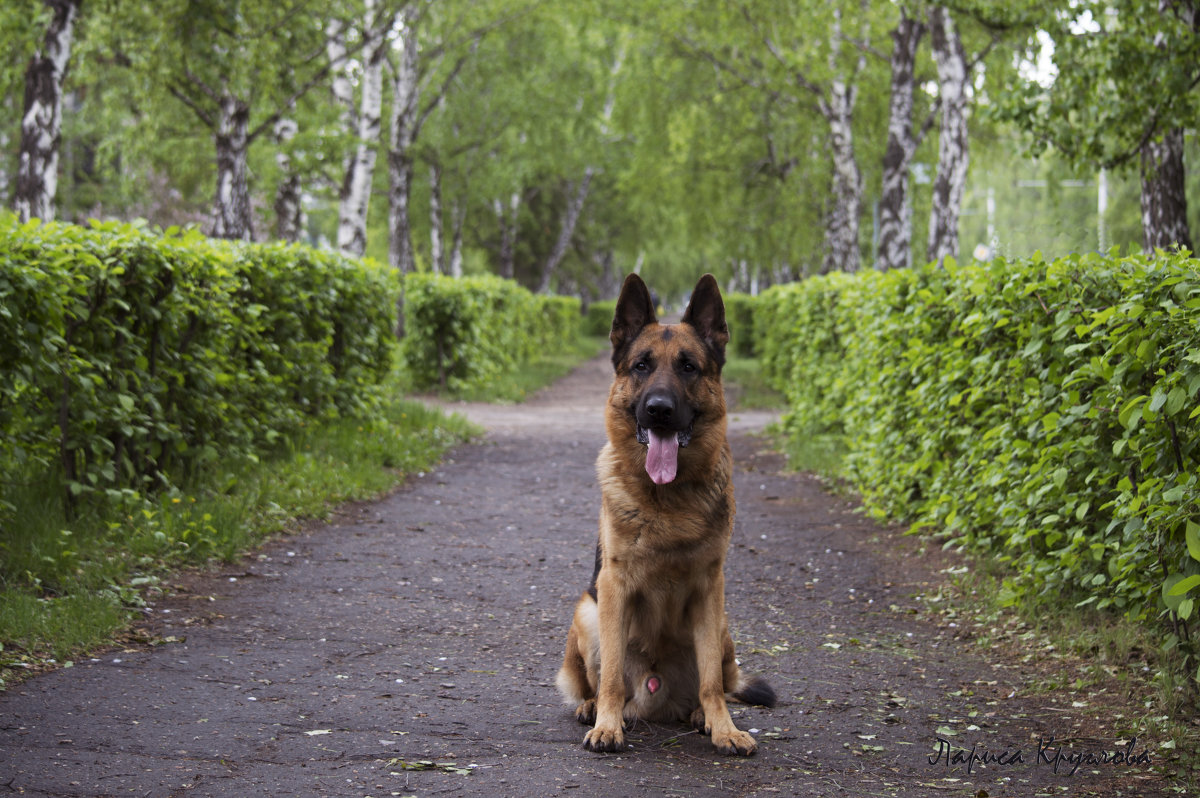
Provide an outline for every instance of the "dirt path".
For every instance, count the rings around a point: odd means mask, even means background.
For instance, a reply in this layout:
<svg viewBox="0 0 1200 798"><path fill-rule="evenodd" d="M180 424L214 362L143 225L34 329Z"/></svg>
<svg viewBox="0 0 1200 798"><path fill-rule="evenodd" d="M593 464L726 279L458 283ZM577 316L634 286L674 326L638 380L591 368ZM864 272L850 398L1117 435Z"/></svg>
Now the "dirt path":
<svg viewBox="0 0 1200 798"><path fill-rule="evenodd" d="M1161 787L1145 765L1057 765L1039 759L1037 736L1071 739L1062 755L1114 748L1114 740L1087 736L1099 725L1078 695L1027 695L1021 669L990 664L915 612L918 596L941 578L910 542L869 523L807 477L780 474L780 460L748 433L767 420L761 413L733 417L739 515L728 565L728 610L743 667L770 677L782 700L774 710L733 706L740 727L758 730L759 754L747 760L716 756L708 740L683 727L637 726L628 753L596 756L581 748L583 731L552 688L574 602L590 578L598 501L592 463L602 442L601 410L610 373L600 358L520 407L458 407L490 429L485 441L460 448L440 467L379 502L346 508L335 521L270 545L256 559L191 585L191 592L155 607L157 634L180 639L148 650L118 651L27 682L0 697L0 794L83 796L432 796L685 795L920 796L1155 795ZM992 762L929 764L939 736Z"/></svg>

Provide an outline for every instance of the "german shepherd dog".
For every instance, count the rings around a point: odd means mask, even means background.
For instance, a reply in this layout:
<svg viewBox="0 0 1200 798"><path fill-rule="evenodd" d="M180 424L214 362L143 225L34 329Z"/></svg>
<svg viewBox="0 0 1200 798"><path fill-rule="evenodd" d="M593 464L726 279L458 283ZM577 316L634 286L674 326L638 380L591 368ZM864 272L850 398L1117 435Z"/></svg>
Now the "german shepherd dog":
<svg viewBox="0 0 1200 798"><path fill-rule="evenodd" d="M775 706L775 691L762 679L746 680L740 672L725 613L723 568L735 513L731 453L726 438L726 411L721 376L729 335L720 291L713 276L705 274L698 283L679 325L658 324L649 289L637 275L630 275L623 284L610 334L615 375L604 415L608 440L596 463L602 495L594 575L590 586L577 603L557 684L581 723L594 725L584 738L584 748L598 752L624 750L626 721L687 721L708 735L721 753L751 755L757 750L755 738L734 726L726 702L727 692L742 703Z"/></svg>

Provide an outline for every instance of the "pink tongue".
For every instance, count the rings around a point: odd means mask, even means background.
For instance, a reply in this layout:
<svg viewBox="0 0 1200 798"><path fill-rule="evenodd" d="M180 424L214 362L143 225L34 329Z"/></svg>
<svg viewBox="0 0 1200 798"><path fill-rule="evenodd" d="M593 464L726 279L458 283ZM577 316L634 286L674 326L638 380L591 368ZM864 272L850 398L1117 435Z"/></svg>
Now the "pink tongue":
<svg viewBox="0 0 1200 798"><path fill-rule="evenodd" d="M646 459L646 470L653 482L660 485L669 483L675 479L677 472L679 443L676 433L670 433L665 437L661 437L652 430L647 430L649 434L649 444Z"/></svg>
<svg viewBox="0 0 1200 798"><path fill-rule="evenodd" d="M646 684L647 690L652 694L657 692L661 685L660 680L655 675L648 678Z"/></svg>

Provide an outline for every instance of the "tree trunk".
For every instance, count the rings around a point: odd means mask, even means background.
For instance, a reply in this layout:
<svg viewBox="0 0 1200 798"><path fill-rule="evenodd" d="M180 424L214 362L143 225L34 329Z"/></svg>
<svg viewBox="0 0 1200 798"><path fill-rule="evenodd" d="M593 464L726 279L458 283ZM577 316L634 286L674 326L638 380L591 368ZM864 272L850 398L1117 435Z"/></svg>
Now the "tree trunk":
<svg viewBox="0 0 1200 798"><path fill-rule="evenodd" d="M249 106L238 98L225 94L220 99L218 126L214 134L217 163L217 182L213 216L212 236L218 238L248 240L254 237L247 177L247 165Z"/></svg>
<svg viewBox="0 0 1200 798"><path fill-rule="evenodd" d="M339 70L334 82L334 97L343 107L342 119L347 130L352 132L355 139L354 152L345 160L343 181L339 194L339 219L336 243L340 251L360 257L365 252L368 211L377 153L376 146L380 139L383 96L383 72L388 46L387 32L394 26L395 14L386 14L377 19L375 0L367 0L362 29L363 42L362 53L361 98L356 112L352 88L345 70ZM344 32L340 29L331 30L328 36L327 52L334 65L346 59Z"/></svg>
<svg viewBox="0 0 1200 798"><path fill-rule="evenodd" d="M290 155L286 149L286 144L294 138L298 130L298 124L292 119L282 118L275 124L274 133L277 147L276 158L281 174L274 205L276 217L276 235L281 240L294 243L300 240L305 224L300 177L293 169Z"/></svg>
<svg viewBox="0 0 1200 798"><path fill-rule="evenodd" d="M835 9L830 38L829 68L834 77L828 97L820 102L821 111L830 127L830 144L833 167L831 194L832 205L827 215L825 255L821 273L837 270L852 272L858 270L860 262L858 235L862 200L862 179L855 155L852 125L853 112L857 96L857 90L853 83L846 80L844 69L838 63L842 42L840 9Z"/></svg>
<svg viewBox="0 0 1200 798"><path fill-rule="evenodd" d="M924 32L924 25L901 10L901 19L896 29L892 31L891 80L887 145L883 161L882 190L879 205L879 239L877 267L880 271L911 266L911 224L912 210L908 195L911 160L918 144L913 135L912 117L915 80L914 74L917 49Z"/></svg>
<svg viewBox="0 0 1200 798"><path fill-rule="evenodd" d="M69 61L74 23L77 17L81 0L44 0L53 14L43 41L43 48L34 52L27 69L25 79L24 113L21 122L20 156L14 198L14 209L22 222L35 218L49 221L55 217L54 205L57 183L57 170L61 131L63 85Z"/></svg>
<svg viewBox="0 0 1200 798"><path fill-rule="evenodd" d="M1141 204L1143 231L1143 248L1149 254L1158 249L1169 249L1176 246L1193 249L1188 226L1185 181L1186 175L1183 160L1183 129L1176 128L1166 132L1160 141L1150 140L1141 149Z"/></svg>
<svg viewBox="0 0 1200 798"><path fill-rule="evenodd" d="M861 212L862 179L855 157L850 111L844 91L844 85L835 80L835 88L831 98L832 114L829 120L834 171L832 191L832 206L827 218L826 237L826 253L821 273L837 270L852 272L858 270L860 259L858 243L859 216Z"/></svg>
<svg viewBox="0 0 1200 798"><path fill-rule="evenodd" d="M431 232L431 268L436 273L446 273L445 264L442 199L441 188L441 168L436 164L431 164L430 169L430 210Z"/></svg>
<svg viewBox="0 0 1200 798"><path fill-rule="evenodd" d="M552 276L567 253L590 188L590 184L596 171L594 166L588 165L581 180L575 187L573 191L569 190L570 197L563 218L559 236L547 260L543 265L537 289L539 293L549 293ZM610 68L610 77L606 99L599 125L600 136L607 136L615 106L616 96L616 80L621 70L626 53L626 42L623 37L618 43L613 62Z"/></svg>
<svg viewBox="0 0 1200 798"><path fill-rule="evenodd" d="M938 166L934 183L930 220L927 258L941 264L947 256L957 257L959 249L958 225L969 162L969 148L966 111L967 64L961 39L946 8L938 6L929 10L931 44L937 67L941 113Z"/></svg>
<svg viewBox="0 0 1200 798"><path fill-rule="evenodd" d="M466 204L461 200L457 200L453 203L451 212L453 232L453 239L449 262L449 272L452 277L459 278L463 276L463 234L466 212Z"/></svg>
<svg viewBox="0 0 1200 798"><path fill-rule="evenodd" d="M493 199L493 207L501 233L500 252L500 276L506 279L513 279L515 272L515 250L518 232L517 222L521 198L520 192L515 191L511 194L507 215L500 199Z"/></svg>
<svg viewBox="0 0 1200 798"><path fill-rule="evenodd" d="M400 63L395 70L393 85L393 109L388 158L390 178L389 184L389 263L404 275L415 269L409 212L410 196L413 177L413 163L411 150L416 138L420 93L418 66L418 40L415 25L415 12L411 6L406 12L403 26Z"/></svg>
<svg viewBox="0 0 1200 798"><path fill-rule="evenodd" d="M553 274L566 256L589 191L594 172L594 168L590 166L585 169L582 180L576 185L568 187L570 196L563 217L559 235L549 256L543 264L537 288L537 293L549 293Z"/></svg>

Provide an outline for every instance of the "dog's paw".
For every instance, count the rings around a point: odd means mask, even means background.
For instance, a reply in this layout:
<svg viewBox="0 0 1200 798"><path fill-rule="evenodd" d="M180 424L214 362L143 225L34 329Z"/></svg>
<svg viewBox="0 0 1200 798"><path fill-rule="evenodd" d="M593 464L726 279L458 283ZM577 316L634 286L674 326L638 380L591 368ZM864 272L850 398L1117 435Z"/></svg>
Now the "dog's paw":
<svg viewBox="0 0 1200 798"><path fill-rule="evenodd" d="M588 699L580 704L575 711L575 717L582 725L594 725L596 717L596 710L595 699Z"/></svg>
<svg viewBox="0 0 1200 798"><path fill-rule="evenodd" d="M746 732L735 729L729 734L713 734L712 739L714 746L718 752L727 755L751 756L756 753L757 746L755 738Z"/></svg>
<svg viewBox="0 0 1200 798"><path fill-rule="evenodd" d="M707 725L705 713L702 707L697 707L692 713L690 719L690 724L695 731L705 734L709 734L710 730Z"/></svg>
<svg viewBox="0 0 1200 798"><path fill-rule="evenodd" d="M595 727L586 734L584 740L585 749L595 752L613 752L624 751L626 747L623 728L607 728Z"/></svg>

